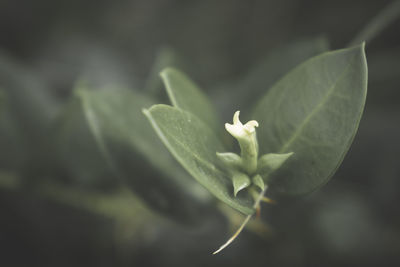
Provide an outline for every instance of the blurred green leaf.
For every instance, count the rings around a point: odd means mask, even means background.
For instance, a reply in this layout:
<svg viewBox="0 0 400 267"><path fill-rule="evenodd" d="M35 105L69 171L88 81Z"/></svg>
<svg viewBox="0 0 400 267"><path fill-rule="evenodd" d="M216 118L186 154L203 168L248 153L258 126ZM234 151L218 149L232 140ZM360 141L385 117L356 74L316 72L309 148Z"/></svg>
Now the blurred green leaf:
<svg viewBox="0 0 400 267"><path fill-rule="evenodd" d="M259 123L258 135L261 152L285 153L293 151L294 155L277 171L271 177L271 182L275 191L289 194L300 194L309 192L321 186L329 180L342 161L356 133L365 103L367 84L367 68L363 44L356 47L325 53L309 60L297 67L272 87L268 93L263 97L254 110L253 116Z"/></svg>
<svg viewBox="0 0 400 267"><path fill-rule="evenodd" d="M175 107L164 105L154 105L148 110L143 110L160 138L174 156L195 179L219 199L234 208L246 214L252 214L254 211L252 207L252 201L248 198L234 197L232 193L232 182L225 172L222 172L215 164L218 160L216 155L216 151L224 151L221 143L215 134L202 120L190 113Z"/></svg>
<svg viewBox="0 0 400 267"><path fill-rule="evenodd" d="M230 109L235 105L235 109L229 111L229 115L234 110L241 110L244 111L249 110L249 106L256 101L276 82L296 66L304 61L329 49L328 41L322 37L314 38L297 41L277 48L269 52L265 58L251 69L242 77L233 83L229 83L229 91L231 95L230 98L233 102L226 101L226 92L228 88L224 88L218 96L220 105L230 105Z"/></svg>
<svg viewBox="0 0 400 267"><path fill-rule="evenodd" d="M175 69L171 68L167 68L161 72L161 76L165 85L168 95L173 106L192 113L197 116L207 124L214 130L218 128L218 116L212 104L208 98L196 84L192 81L183 73Z"/></svg>
<svg viewBox="0 0 400 267"><path fill-rule="evenodd" d="M181 69L183 66L182 60L175 50L169 47L162 47L158 52L156 56L155 61L148 77L144 88L147 93L152 96L159 98L163 89L163 84L160 75L161 71L168 67L172 67Z"/></svg>
<svg viewBox="0 0 400 267"><path fill-rule="evenodd" d="M93 188L103 187L112 190L117 183L109 171L105 163L85 116L81 101L73 95L68 101L56 119L52 134L55 140L54 146L58 159L58 167L62 169L63 173L66 173L73 182L81 187L87 186Z"/></svg>
<svg viewBox="0 0 400 267"><path fill-rule="evenodd" d="M8 98L4 106L2 118L0 120L0 145L3 149L0 153L0 165L7 169L19 168L19 171L24 172L30 177L29 181L33 181L36 177L44 177L43 171L47 170L45 166L51 166L52 156L49 149L48 132L59 107L54 97L43 81L31 70L23 66L13 58L3 51L0 51L0 86ZM20 168L22 163L25 168Z"/></svg>
<svg viewBox="0 0 400 267"><path fill-rule="evenodd" d="M22 128L24 132L28 132L32 134L40 135L43 133L43 129L49 126L57 111L57 105L50 93L50 91L42 81L30 71L24 68L17 62L6 54L0 51L0 86L7 94L8 108L11 110L10 113Z"/></svg>
<svg viewBox="0 0 400 267"><path fill-rule="evenodd" d="M146 97L130 90L106 90L94 91L80 88L77 93L81 100L86 117L100 150L114 173L128 183L134 191L152 207L173 218L187 222L197 222L202 211L198 201L200 194L196 194L199 186L190 179L175 162L156 135L142 112L142 108L151 105L152 101Z"/></svg>
<svg viewBox="0 0 400 267"><path fill-rule="evenodd" d="M380 34L390 25L397 20L400 16L400 1L394 0L388 4L381 10L380 10L378 14L369 21L364 27L352 40L349 44L349 46L353 46L359 44L357 43L366 42L370 43L372 41Z"/></svg>

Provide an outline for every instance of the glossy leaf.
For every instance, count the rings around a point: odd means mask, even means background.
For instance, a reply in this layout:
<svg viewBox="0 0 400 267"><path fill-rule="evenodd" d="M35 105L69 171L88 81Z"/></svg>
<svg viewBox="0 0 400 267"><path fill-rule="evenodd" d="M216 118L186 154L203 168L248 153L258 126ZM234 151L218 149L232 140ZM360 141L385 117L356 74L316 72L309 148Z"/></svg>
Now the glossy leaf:
<svg viewBox="0 0 400 267"><path fill-rule="evenodd" d="M212 130L200 119L196 116L188 112L175 107L164 105L154 105L149 110L145 110L144 112L153 126L158 135L173 155L196 180L222 201L234 208L246 214L252 214L254 211L252 207L252 202L250 198L234 197L232 190L232 182L227 173L222 171L216 165L219 160L216 155L216 151L225 151L219 140Z"/></svg>
<svg viewBox="0 0 400 267"><path fill-rule="evenodd" d="M191 80L183 73L175 69L171 68L167 68L161 72L161 76L166 88L168 95L173 106L192 113L201 119L213 129L219 129L218 121L217 119L218 117L212 104L208 98L196 84Z"/></svg>
<svg viewBox="0 0 400 267"><path fill-rule="evenodd" d="M294 152L293 156L277 171L271 177L272 189L278 192L292 194L300 194L312 191L326 183L336 170L342 161L356 133L365 103L367 84L367 68L364 50L364 44L356 47L325 53L309 60L300 65L273 86L257 105L252 118L258 120L259 124L258 135L261 153L283 153Z"/></svg>
<svg viewBox="0 0 400 267"><path fill-rule="evenodd" d="M151 104L151 100L133 91L123 90L106 90L96 91L81 89L76 92L81 100L86 117L100 150L110 167L117 177L121 178L130 185L133 190L151 206L169 216L187 222L197 221L201 213L201 208L196 200L203 196L199 190L199 186L190 179L176 163L165 148L146 119L142 112L142 108Z"/></svg>

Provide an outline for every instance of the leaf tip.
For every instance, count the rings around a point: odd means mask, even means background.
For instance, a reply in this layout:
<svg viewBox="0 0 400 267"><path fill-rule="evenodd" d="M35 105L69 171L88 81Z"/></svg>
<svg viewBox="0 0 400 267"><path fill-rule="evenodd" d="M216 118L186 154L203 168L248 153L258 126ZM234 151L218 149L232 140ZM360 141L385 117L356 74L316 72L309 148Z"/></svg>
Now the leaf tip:
<svg viewBox="0 0 400 267"><path fill-rule="evenodd" d="M363 41L360 45L360 47L363 49L361 50L365 50L366 41Z"/></svg>
<svg viewBox="0 0 400 267"><path fill-rule="evenodd" d="M150 114L149 109L143 108L141 109L143 110L141 110L144 115L149 116Z"/></svg>
<svg viewBox="0 0 400 267"><path fill-rule="evenodd" d="M167 79L168 75L169 75L174 72L178 72L177 71L175 68L171 67L167 67L163 69L162 70L159 74L160 76L163 80L166 79Z"/></svg>

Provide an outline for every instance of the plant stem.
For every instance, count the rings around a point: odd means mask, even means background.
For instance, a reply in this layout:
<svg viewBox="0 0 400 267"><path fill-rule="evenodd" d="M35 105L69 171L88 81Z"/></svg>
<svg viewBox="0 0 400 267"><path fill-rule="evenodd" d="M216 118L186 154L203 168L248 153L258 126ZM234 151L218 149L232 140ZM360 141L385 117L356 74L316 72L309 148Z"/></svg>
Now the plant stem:
<svg viewBox="0 0 400 267"><path fill-rule="evenodd" d="M392 2L385 7L357 34L349 44L348 47L354 46L364 41L370 41L377 36L388 26L397 19L400 15L400 1L397 0Z"/></svg>
<svg viewBox="0 0 400 267"><path fill-rule="evenodd" d="M213 256L214 255L220 252L232 243L242 231L244 228L249 222L253 214L252 215L248 215L238 229L230 239L223 244L220 248L213 252ZM259 194L253 205L253 208L256 209L259 207L260 203L263 199L268 187L266 186L264 190Z"/></svg>

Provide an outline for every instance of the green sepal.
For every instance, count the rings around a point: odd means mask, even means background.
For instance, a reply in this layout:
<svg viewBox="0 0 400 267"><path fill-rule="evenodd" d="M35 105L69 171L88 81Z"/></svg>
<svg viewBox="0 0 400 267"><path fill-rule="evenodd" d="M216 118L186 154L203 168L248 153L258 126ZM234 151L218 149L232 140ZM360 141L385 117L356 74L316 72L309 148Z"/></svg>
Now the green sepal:
<svg viewBox="0 0 400 267"><path fill-rule="evenodd" d="M233 172L232 175L232 179L234 190L234 196L236 197L238 192L246 188L251 185L251 181L249 177L245 174L241 172Z"/></svg>
<svg viewBox="0 0 400 267"><path fill-rule="evenodd" d="M240 156L234 153L228 152L221 153L217 152L216 154L217 156L223 163L226 168L230 169L232 168L238 170L242 168L242 160Z"/></svg>
<svg viewBox="0 0 400 267"><path fill-rule="evenodd" d="M269 153L264 155L259 158L258 163L258 168L257 172L263 177L265 178L271 173L280 168L285 162L287 160L295 153L291 152L289 153L285 153L281 154L275 153Z"/></svg>
<svg viewBox="0 0 400 267"><path fill-rule="evenodd" d="M262 175L256 174L258 175L255 175L252 179L253 184L259 188L260 188L262 192L265 188L265 184L261 176Z"/></svg>

